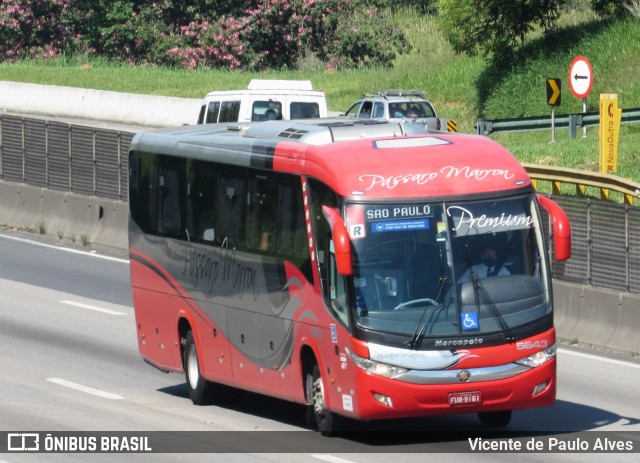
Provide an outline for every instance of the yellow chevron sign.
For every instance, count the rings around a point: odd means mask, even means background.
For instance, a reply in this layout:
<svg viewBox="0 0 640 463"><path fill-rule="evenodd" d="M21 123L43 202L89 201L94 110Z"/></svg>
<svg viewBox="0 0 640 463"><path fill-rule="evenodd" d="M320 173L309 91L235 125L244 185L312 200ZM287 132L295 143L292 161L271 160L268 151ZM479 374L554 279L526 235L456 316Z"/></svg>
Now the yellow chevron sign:
<svg viewBox="0 0 640 463"><path fill-rule="evenodd" d="M561 84L559 78L547 78L546 82L547 104L551 106L559 106L561 101Z"/></svg>
<svg viewBox="0 0 640 463"><path fill-rule="evenodd" d="M447 123L447 131L450 132L457 132L457 121L455 120L448 120Z"/></svg>

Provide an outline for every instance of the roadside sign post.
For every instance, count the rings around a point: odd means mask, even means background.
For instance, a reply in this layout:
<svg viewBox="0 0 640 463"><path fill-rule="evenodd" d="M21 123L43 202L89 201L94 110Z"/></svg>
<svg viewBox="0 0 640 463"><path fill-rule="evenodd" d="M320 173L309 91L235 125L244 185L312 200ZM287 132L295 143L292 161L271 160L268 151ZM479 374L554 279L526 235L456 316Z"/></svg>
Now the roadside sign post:
<svg viewBox="0 0 640 463"><path fill-rule="evenodd" d="M583 114L587 112L587 98L585 97L582 101L582 110ZM586 138L586 132L587 128L585 124L583 127L583 134L582 138Z"/></svg>
<svg viewBox="0 0 640 463"><path fill-rule="evenodd" d="M601 173L606 173L611 174L617 172L618 156L618 149L621 119L622 110L618 106L618 94L600 94L600 113L599 148L600 160L599 165Z"/></svg>
<svg viewBox="0 0 640 463"><path fill-rule="evenodd" d="M577 56L571 63L568 76L570 88L576 98L581 99L583 107L583 113L586 113L587 109L587 96L591 90L593 82L593 73L591 65L588 59L582 56ZM583 138L586 138L586 125L583 125Z"/></svg>
<svg viewBox="0 0 640 463"><path fill-rule="evenodd" d="M561 84L559 78L546 78L546 84L547 104L551 106L552 110L551 117L552 139L551 142L554 143L555 141L555 108L560 105L561 99Z"/></svg>

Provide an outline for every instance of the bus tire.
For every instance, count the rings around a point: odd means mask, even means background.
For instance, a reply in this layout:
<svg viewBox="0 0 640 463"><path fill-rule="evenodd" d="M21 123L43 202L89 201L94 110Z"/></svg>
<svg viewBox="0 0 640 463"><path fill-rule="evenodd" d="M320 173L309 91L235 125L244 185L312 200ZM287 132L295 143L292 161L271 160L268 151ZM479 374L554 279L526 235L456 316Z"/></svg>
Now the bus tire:
<svg viewBox="0 0 640 463"><path fill-rule="evenodd" d="M315 419L315 423L318 430L323 436L333 436L339 431L340 423L340 416L330 411L326 408L324 386L319 367L315 364L311 373L307 373L305 383L308 405L308 416L313 416Z"/></svg>
<svg viewBox="0 0 640 463"><path fill-rule="evenodd" d="M192 331L188 331L185 340L183 366L185 374L186 384L189 397L195 405L206 405L211 403L213 398L213 385L202 376L199 364L200 363L198 354Z"/></svg>
<svg viewBox="0 0 640 463"><path fill-rule="evenodd" d="M506 427L509 423L511 419L512 415L512 410L504 410L506 411L487 412L483 412L478 414L479 419L481 423L485 426L494 427Z"/></svg>

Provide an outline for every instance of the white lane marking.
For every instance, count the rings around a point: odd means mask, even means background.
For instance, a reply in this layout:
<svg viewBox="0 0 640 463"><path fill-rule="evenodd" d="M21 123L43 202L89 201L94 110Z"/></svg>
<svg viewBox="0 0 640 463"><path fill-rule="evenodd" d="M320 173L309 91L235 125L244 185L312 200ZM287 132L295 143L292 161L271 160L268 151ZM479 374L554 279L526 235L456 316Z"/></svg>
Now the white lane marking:
<svg viewBox="0 0 640 463"><path fill-rule="evenodd" d="M640 364L621 360L611 359L601 356L579 352L563 349L557 349L564 355L571 355L585 358L602 362L614 364L623 366L628 367L640 369Z"/></svg>
<svg viewBox="0 0 640 463"><path fill-rule="evenodd" d="M331 455L323 454L312 454L310 455L313 459L314 458L332 463L353 463L352 461Z"/></svg>
<svg viewBox="0 0 640 463"><path fill-rule="evenodd" d="M128 314L124 312L115 311L91 305L73 301L67 300L63 300L59 303L70 305L89 310L105 313L107 314L121 316Z"/></svg>
<svg viewBox="0 0 640 463"><path fill-rule="evenodd" d="M98 254L95 252L91 252L68 248L63 247L39 242L34 240L18 237L8 235L0 234L0 237L12 240L34 245L68 252L78 254L89 256L122 263L129 264L129 260L121 258L110 256Z"/></svg>
<svg viewBox="0 0 640 463"><path fill-rule="evenodd" d="M124 398L118 395L114 394L104 391L92 388L79 384L68 381L63 379L57 378L47 378L46 380L53 383L82 392L93 395L103 398L113 400L123 400Z"/></svg>

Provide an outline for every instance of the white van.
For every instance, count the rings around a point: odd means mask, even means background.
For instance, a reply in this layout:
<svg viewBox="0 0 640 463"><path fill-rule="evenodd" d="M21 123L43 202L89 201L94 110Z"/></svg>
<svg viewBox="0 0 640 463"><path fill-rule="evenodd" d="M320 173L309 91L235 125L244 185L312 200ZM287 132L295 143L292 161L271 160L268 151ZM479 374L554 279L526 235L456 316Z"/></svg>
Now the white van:
<svg viewBox="0 0 640 463"><path fill-rule="evenodd" d="M328 117L326 99L324 92L313 90L311 80L270 80L252 79L246 90L213 91L207 94L201 108L197 123L241 122L289 119L302 119L324 117Z"/></svg>

